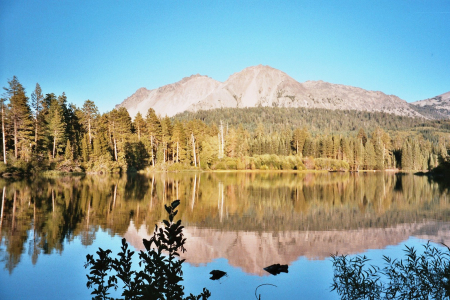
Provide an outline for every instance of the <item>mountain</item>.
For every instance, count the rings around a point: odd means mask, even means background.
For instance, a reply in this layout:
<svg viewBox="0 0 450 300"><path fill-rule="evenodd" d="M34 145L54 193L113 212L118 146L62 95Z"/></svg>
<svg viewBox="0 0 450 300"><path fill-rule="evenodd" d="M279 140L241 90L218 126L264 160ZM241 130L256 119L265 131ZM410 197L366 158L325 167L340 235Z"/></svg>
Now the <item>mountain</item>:
<svg viewBox="0 0 450 300"><path fill-rule="evenodd" d="M425 222L410 224L400 224L393 227L383 228L371 228L350 230L304 231L263 232L214 230L207 228L201 228L193 226L186 226L183 232L186 239L186 252L180 254L189 263L195 265L205 265L219 258L226 258L230 265L240 268L247 273L261 275L267 274L262 268L275 263L291 264L301 256L311 260L315 259L323 260L335 253L350 255L363 253L369 249L383 249L392 245L397 245L413 236L420 239L427 240L437 243L444 243L448 245L450 241L450 224L445 222ZM123 236L136 250L144 250L142 239L151 239L152 226L141 225L138 229L132 221Z"/></svg>
<svg viewBox="0 0 450 300"><path fill-rule="evenodd" d="M145 88L140 88L131 96L126 99L120 104L115 107L125 107L132 118L139 112L145 117L149 108L153 108L158 114L172 116L176 114L187 110L199 101L198 99L203 99L214 91L220 84L220 82L206 76L202 76L197 74L182 79L181 81L152 90L148 90Z"/></svg>
<svg viewBox="0 0 450 300"><path fill-rule="evenodd" d="M116 107L125 107L133 118L139 112L145 117L149 108L153 108L157 114L171 116L187 110L191 111L206 110L227 107L255 107L260 106L283 107L298 107L335 109L346 110L373 111L392 113L397 115L415 117L424 117L421 113L414 109L405 101L393 95L387 95L378 91L368 91L360 88L318 81L308 81L301 84L282 71L266 66L259 65L250 67L232 75L223 83L206 76L196 75L185 78L178 82L152 90L141 88Z"/></svg>
<svg viewBox="0 0 450 300"><path fill-rule="evenodd" d="M446 118L447 120L450 116L450 92L448 92L431 98L410 103L414 109L423 115L430 118L439 119Z"/></svg>

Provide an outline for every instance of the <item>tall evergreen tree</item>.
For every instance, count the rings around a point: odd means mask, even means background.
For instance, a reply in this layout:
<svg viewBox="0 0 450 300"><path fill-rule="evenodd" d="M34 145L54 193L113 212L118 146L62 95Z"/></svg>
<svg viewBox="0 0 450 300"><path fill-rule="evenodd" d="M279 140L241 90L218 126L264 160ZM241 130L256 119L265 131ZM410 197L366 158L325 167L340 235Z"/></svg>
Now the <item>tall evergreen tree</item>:
<svg viewBox="0 0 450 300"><path fill-rule="evenodd" d="M35 89L31 95L31 107L33 111L34 119L34 124L35 138L34 140L36 153L40 150L40 146L39 142L41 138L45 135L45 125L43 116L42 112L44 108L44 97L40 86L37 82Z"/></svg>
<svg viewBox="0 0 450 300"><path fill-rule="evenodd" d="M149 154L152 161L152 165L155 165L155 156L157 147L161 139L162 134L161 129L161 124L158 117L157 118L155 111L151 107L148 111L146 116L147 132L150 138L150 152Z"/></svg>
<svg viewBox="0 0 450 300"><path fill-rule="evenodd" d="M14 155L17 159L19 156L19 150L22 154L21 157L28 160L31 153L33 126L31 116L31 110L28 102L28 98L25 93L25 89L15 75L12 79L8 81L9 87L4 88L9 101L9 119L13 128L14 150Z"/></svg>
<svg viewBox="0 0 450 300"><path fill-rule="evenodd" d="M406 141L405 141L402 147L401 152L401 166L403 170L412 170L413 168L413 160L412 147L411 147L409 139Z"/></svg>
<svg viewBox="0 0 450 300"><path fill-rule="evenodd" d="M135 117L134 120L133 125L137 134L139 142L141 140L141 136L146 134L147 132L146 123L142 116L140 112L138 112Z"/></svg>
<svg viewBox="0 0 450 300"><path fill-rule="evenodd" d="M366 143L365 147L364 160L365 169L367 170L371 170L375 167L376 161L375 154L375 150L373 144L371 140L368 140Z"/></svg>
<svg viewBox="0 0 450 300"><path fill-rule="evenodd" d="M66 127L67 125L64 119L63 110L62 106L61 106L59 101L52 101L49 111L49 119L48 125L49 135L52 139L52 157L54 158L62 149L66 140Z"/></svg>
<svg viewBox="0 0 450 300"><path fill-rule="evenodd" d="M128 112L124 107L120 107L119 109L115 109L109 113L109 121L111 125L111 132L113 141L114 157L117 162L122 157L124 163L126 154L125 151L125 142L128 141L129 137L131 133L131 118Z"/></svg>
<svg viewBox="0 0 450 300"><path fill-rule="evenodd" d="M367 135L364 130L365 129L361 128L360 129L357 135L357 138L361 140L363 144L363 146L365 146L368 139Z"/></svg>
<svg viewBox="0 0 450 300"><path fill-rule="evenodd" d="M89 139L89 144L92 144L92 140L95 133L95 131L96 121L99 115L98 109L94 102L90 100L86 100L83 105L81 109L80 119L88 135Z"/></svg>
<svg viewBox="0 0 450 300"><path fill-rule="evenodd" d="M296 128L293 133L291 143L292 147L295 151L296 154L302 154L304 145L307 137L308 135L307 130L306 128L300 129L301 128Z"/></svg>
<svg viewBox="0 0 450 300"><path fill-rule="evenodd" d="M168 160L169 160L169 152L170 146L169 144L171 140L172 130L172 126L169 116L168 118L167 116L162 119L161 124L161 136L163 151L163 158L164 162Z"/></svg>
<svg viewBox="0 0 450 300"><path fill-rule="evenodd" d="M173 128L173 132L171 142L173 149L173 160L176 162L180 162L180 160L184 160L185 156L185 151L186 151L184 142L186 138L183 126L182 126L181 122L177 121L176 121Z"/></svg>
<svg viewBox="0 0 450 300"><path fill-rule="evenodd" d="M6 164L7 164L6 148L6 138L5 119L5 107L4 102L7 101L3 98L0 98L1 114L1 118L2 136L2 145L3 163Z"/></svg>

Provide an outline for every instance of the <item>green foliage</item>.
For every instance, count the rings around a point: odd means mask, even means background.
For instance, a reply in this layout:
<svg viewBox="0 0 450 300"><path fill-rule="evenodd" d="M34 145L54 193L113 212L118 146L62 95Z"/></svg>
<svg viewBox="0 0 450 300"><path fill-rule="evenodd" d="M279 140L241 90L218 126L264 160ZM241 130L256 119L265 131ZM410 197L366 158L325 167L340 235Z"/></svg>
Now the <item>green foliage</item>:
<svg viewBox="0 0 450 300"><path fill-rule="evenodd" d="M107 153L100 156L95 160L92 160L85 164L84 165L86 172L91 173L98 173L102 174L111 173L120 173L123 169L125 166L118 161L113 161L111 155Z"/></svg>
<svg viewBox="0 0 450 300"><path fill-rule="evenodd" d="M70 159L65 159L56 164L55 170L62 172L69 173L75 172L73 173L78 173L83 172L79 163Z"/></svg>
<svg viewBox="0 0 450 300"><path fill-rule="evenodd" d="M425 250L422 254L418 255L416 250L412 247L406 246L405 254L406 258L402 260L392 259L388 257L384 256L385 266L382 270L376 266L366 267L366 263L370 260L365 256L357 256L353 258L349 258L346 256L332 256L334 275L332 290L336 290L343 300L371 299L369 300L388 299L408 300L417 299L421 299L425 300L432 299L450 299L450 249L442 251L434 247L428 243L424 246Z"/></svg>
<svg viewBox="0 0 450 300"><path fill-rule="evenodd" d="M314 160L315 169L318 170L339 171L346 171L350 168L348 163L344 161L340 160L323 158L318 158Z"/></svg>
<svg viewBox="0 0 450 300"><path fill-rule="evenodd" d="M175 222L174 219L178 212L176 209L180 203L180 200L175 200L169 205L165 205L165 209L169 216L169 220L162 220L165 226L160 228L155 224L155 230L150 240L143 239L145 251L140 251L139 255L140 261L139 266L143 265L143 270L137 271L132 270L132 257L134 253L129 250L125 239L122 239L122 246L117 258L113 260L110 256L111 250L104 250L100 248L97 252L98 258L94 259L93 255L87 255L87 261L85 268L90 267L90 275L88 275L87 287L95 290L90 294L95 295L92 299L114 299L109 296L109 289L118 287L118 278L123 282L122 293L123 299L171 299L204 300L210 297L210 292L204 288L202 293L198 295L191 294L184 299L184 287L179 283L183 280L182 265L185 260L178 258L180 251L185 252L184 244L186 240L183 235L183 227L180 220ZM109 275L113 270L117 275Z"/></svg>
<svg viewBox="0 0 450 300"><path fill-rule="evenodd" d="M377 170L401 168L405 170L425 170L434 168L447 154L450 143L447 134L450 130L450 122L444 120L434 121L396 116L392 114L319 109L266 107L250 108L229 108L183 113L171 118L158 116L152 107L147 112L145 118L138 112L133 122L124 106L101 115L93 101L86 100L81 108L67 104L66 94L58 96L48 92L45 97L38 83L31 96L32 111L24 88L15 76L5 89L5 98L0 99L0 103L9 103L4 107L5 151L13 153L13 158L28 162L45 158L58 161L63 154L65 159L73 162L79 160L89 172L103 165L105 157L110 156L115 165L111 170L115 171L138 170L170 170L173 163L181 163L187 169L193 168L220 170L241 170L250 169L283 170L319 169L334 170ZM313 159L335 159L343 162L329 164L330 161L318 161L315 167ZM310 157L307 167L300 160L288 158L293 155L301 158ZM49 165L52 170L58 164L53 162ZM172 168L179 170L180 164Z"/></svg>
<svg viewBox="0 0 450 300"><path fill-rule="evenodd" d="M211 110L194 112L183 112L172 118L184 122L196 119L202 120L209 125L214 124L218 125L218 120L224 120L229 126L237 128L241 123L243 128L253 133L258 126L266 132L282 132L287 126L291 128L306 128L310 133L339 132L346 133L356 131L363 127L366 132L371 132L378 127L384 128L387 130L401 130L423 125L425 120L417 118L403 117L391 114L379 112L372 112L348 110L331 110L316 108L304 108L302 107L294 108L253 107L255 108L223 108Z"/></svg>

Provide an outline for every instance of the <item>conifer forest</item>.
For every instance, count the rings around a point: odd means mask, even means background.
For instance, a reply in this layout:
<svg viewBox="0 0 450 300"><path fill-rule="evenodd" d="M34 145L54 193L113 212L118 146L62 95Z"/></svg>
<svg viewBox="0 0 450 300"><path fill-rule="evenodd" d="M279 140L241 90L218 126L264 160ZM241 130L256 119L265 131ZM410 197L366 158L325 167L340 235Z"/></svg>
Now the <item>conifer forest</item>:
<svg viewBox="0 0 450 300"><path fill-rule="evenodd" d="M81 107L72 104L65 94L45 93L37 83L30 95L15 76L8 81L1 99L1 159L0 172L3 176L32 174L44 171L101 173L135 171L228 170L301 170L354 171L394 169L422 171L433 169L446 158L449 145L448 136L450 121L402 117L385 113L318 109L266 107L246 108L223 108L210 111L186 112L171 118L157 115L151 107L145 114L138 113L133 120L125 108L117 108L101 114L93 101L87 99Z"/></svg>

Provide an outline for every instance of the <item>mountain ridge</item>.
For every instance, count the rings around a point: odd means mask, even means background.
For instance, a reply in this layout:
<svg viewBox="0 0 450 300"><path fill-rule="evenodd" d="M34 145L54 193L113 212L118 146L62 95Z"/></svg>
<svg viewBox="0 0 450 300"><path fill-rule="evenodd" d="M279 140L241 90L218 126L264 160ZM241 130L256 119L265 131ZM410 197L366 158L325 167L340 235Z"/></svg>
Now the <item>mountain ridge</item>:
<svg viewBox="0 0 450 300"><path fill-rule="evenodd" d="M424 100L416 101L411 103L412 107L421 114L431 118L437 119L448 118L450 117L450 92L447 92L440 95L430 98Z"/></svg>
<svg viewBox="0 0 450 300"><path fill-rule="evenodd" d="M145 117L149 108L153 108L157 114L170 117L185 111L211 110L216 108L235 107L239 108L248 107L268 106L275 107L296 107L317 108L379 112L385 112L403 116L425 118L434 118L422 112L419 106L415 106L394 95L387 95L380 91L371 91L356 87L322 81L308 81L300 83L285 73L269 66L258 65L246 68L229 76L226 81L220 82L207 76L198 74L185 77L177 82L151 90L141 87L132 95L116 106L116 108L125 107L133 118L139 112Z"/></svg>

